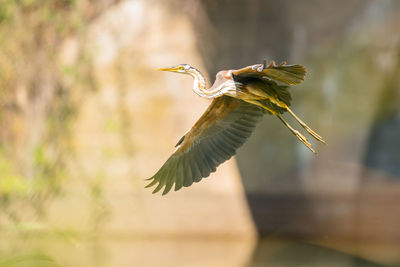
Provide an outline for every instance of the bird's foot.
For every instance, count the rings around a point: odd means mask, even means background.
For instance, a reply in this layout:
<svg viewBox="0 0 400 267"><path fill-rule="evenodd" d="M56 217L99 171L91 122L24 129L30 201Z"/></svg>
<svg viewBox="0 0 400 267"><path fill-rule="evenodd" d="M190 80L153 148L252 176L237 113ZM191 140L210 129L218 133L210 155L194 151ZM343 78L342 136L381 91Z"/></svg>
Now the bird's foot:
<svg viewBox="0 0 400 267"><path fill-rule="evenodd" d="M262 64L257 64L253 66L252 65L252 70L257 70L258 72L262 72L263 68L264 70L264 65Z"/></svg>
<svg viewBox="0 0 400 267"><path fill-rule="evenodd" d="M267 64L265 59L263 62L263 64L257 64L252 67L252 70L258 70L256 71L261 72L266 68Z"/></svg>

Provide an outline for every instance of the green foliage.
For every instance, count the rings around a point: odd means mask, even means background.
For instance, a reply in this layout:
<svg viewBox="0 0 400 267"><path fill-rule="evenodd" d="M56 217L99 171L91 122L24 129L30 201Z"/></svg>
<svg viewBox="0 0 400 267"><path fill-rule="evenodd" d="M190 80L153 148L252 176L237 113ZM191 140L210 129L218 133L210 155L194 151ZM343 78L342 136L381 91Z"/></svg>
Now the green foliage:
<svg viewBox="0 0 400 267"><path fill-rule="evenodd" d="M0 267L50 267L54 267L61 266L52 258L44 254L38 253L39 254L19 255L10 257L10 256L3 259L0 258Z"/></svg>
<svg viewBox="0 0 400 267"><path fill-rule="evenodd" d="M0 196L5 197L11 195L25 195L28 191L29 187L27 183L15 170L12 162L7 159L2 151L0 151L0 173L1 177L0 182Z"/></svg>
<svg viewBox="0 0 400 267"><path fill-rule="evenodd" d="M11 19L12 19L14 11L15 3L14 5L13 1L4 0L0 0L0 24Z"/></svg>
<svg viewBox="0 0 400 267"><path fill-rule="evenodd" d="M0 0L0 132L0 173L0 223L4 214L16 221L24 211L13 207L12 202L27 202L24 206L27 210L33 208L40 212L42 203L50 197L58 194L61 190L61 184L66 172L66 162L73 154L70 132L79 104L79 98L87 91L92 90L93 86L90 73L91 69L89 55L84 46L85 42L80 41L76 59L66 64L60 58L64 42L68 38L83 39L87 23L96 6L87 0ZM34 123L26 114L34 114ZM43 93L45 87L50 93ZM72 89L79 91L79 93L72 93ZM38 113L37 107L43 108Z"/></svg>

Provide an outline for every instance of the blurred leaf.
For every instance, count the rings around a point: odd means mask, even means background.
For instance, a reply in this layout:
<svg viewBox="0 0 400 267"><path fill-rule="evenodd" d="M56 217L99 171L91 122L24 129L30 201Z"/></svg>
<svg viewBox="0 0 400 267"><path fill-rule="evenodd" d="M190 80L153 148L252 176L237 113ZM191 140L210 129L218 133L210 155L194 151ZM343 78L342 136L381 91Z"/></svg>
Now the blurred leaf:
<svg viewBox="0 0 400 267"><path fill-rule="evenodd" d="M26 266L33 267L60 266L55 260L48 256L43 254L33 254L29 255L21 255L10 257L7 258L2 260L0 258L0 267L17 267Z"/></svg>
<svg viewBox="0 0 400 267"><path fill-rule="evenodd" d="M5 195L14 193L15 194L20 194L18 195L24 194L27 192L28 186L25 180L14 171L14 167L11 161L7 160L4 156L4 155L0 150L0 178L1 176L0 183L0 195Z"/></svg>
<svg viewBox="0 0 400 267"><path fill-rule="evenodd" d="M2 23L12 19L15 7L15 4L11 1L4 0L0 0L0 23Z"/></svg>
<svg viewBox="0 0 400 267"><path fill-rule="evenodd" d="M50 160L45 153L44 147L40 145L39 146L38 145L34 151L34 157L35 165L40 166L45 166L50 164Z"/></svg>

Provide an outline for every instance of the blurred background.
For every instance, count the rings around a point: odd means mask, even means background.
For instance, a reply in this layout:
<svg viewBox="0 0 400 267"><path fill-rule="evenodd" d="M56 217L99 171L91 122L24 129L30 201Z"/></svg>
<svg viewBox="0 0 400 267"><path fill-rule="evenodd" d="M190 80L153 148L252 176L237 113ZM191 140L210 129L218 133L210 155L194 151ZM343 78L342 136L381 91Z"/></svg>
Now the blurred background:
<svg viewBox="0 0 400 267"><path fill-rule="evenodd" d="M0 266L222 266L400 266L400 0L302 0L250 0L246 1L178 0L0 0ZM327 141L327 145L314 144L319 154L313 155L274 117L266 115L247 143L238 151L237 156L219 167L218 171L200 183L165 196L152 195L144 179L153 175L173 151L173 146L201 115L209 103L193 93L191 77L154 71L159 67L187 63L201 70L212 83L217 71L261 63L263 59L306 65L308 72L305 82L292 88L294 111Z"/></svg>

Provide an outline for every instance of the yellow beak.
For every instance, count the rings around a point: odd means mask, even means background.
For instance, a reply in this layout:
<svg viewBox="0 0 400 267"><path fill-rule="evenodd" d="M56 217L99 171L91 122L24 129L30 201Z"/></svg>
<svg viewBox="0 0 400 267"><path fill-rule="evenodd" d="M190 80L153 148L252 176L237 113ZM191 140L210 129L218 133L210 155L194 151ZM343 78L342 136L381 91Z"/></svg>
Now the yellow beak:
<svg viewBox="0 0 400 267"><path fill-rule="evenodd" d="M161 71L167 71L176 72L178 71L178 67L168 67L164 68L159 68L156 70Z"/></svg>

